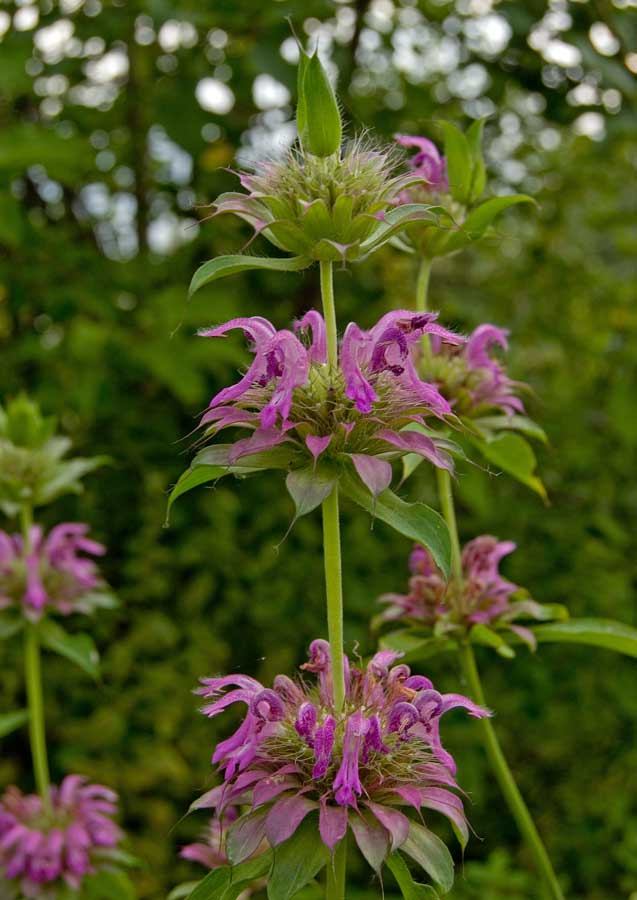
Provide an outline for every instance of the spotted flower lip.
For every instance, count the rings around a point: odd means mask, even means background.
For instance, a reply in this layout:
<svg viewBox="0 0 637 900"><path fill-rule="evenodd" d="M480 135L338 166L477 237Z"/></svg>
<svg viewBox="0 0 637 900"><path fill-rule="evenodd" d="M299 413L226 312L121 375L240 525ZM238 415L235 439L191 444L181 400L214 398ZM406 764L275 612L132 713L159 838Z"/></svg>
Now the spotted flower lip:
<svg viewBox="0 0 637 900"><path fill-rule="evenodd" d="M397 134L394 138L397 144L403 147L415 147L417 151L409 161L410 168L421 176L426 184L425 189L435 193L447 193L449 189L446 160L439 152L437 147L431 140L421 136Z"/></svg>
<svg viewBox="0 0 637 900"><path fill-rule="evenodd" d="M519 618L542 620L547 618L546 608L528 597L520 587L504 578L499 571L500 561L516 549L515 542L501 541L490 535L482 535L467 543L462 552L462 583L446 582L427 549L420 545L415 545L409 559L410 577L408 594L387 593L378 599L386 608L380 616L381 621L390 622L405 620L429 625L444 633L463 628L469 630L477 624L489 625L511 630L534 649L536 640L531 630L513 622Z"/></svg>
<svg viewBox="0 0 637 900"><path fill-rule="evenodd" d="M49 611L67 615L74 612L90 613L98 605L109 605L112 601L105 592L105 584L92 557L103 556L107 550L104 546L88 537L88 524L67 522L57 525L46 536L40 525L30 527L28 549L21 535L0 531L0 609L17 606L26 618L36 621Z"/></svg>
<svg viewBox="0 0 637 900"><path fill-rule="evenodd" d="M524 414L524 405L517 392L526 386L522 383L511 379L502 363L492 356L492 349L498 348L506 353L508 349L508 331L486 323L478 326L461 346L453 347L440 341L436 335L432 335L431 342L432 353L430 359L422 362L423 376L432 380L458 415L475 418L498 409L507 415Z"/></svg>
<svg viewBox="0 0 637 900"><path fill-rule="evenodd" d="M35 898L46 895L49 887L65 884L76 891L80 889L84 876L99 869L99 853L116 847L124 835L112 819L117 811L117 795L107 787L90 783L81 775L69 775L56 787L51 788L52 813L45 812L41 798L37 795L25 795L16 787L9 787L0 800L0 870L7 882L16 883L25 898Z"/></svg>
<svg viewBox="0 0 637 900"><path fill-rule="evenodd" d="M369 853L369 834L389 853L404 843L411 827L405 808L437 810L449 818L461 840L466 843L467 825L455 778L456 764L440 740L440 717L459 706L478 719L491 713L459 694L440 694L426 676L412 675L408 666L397 663L402 654L386 650L376 653L364 669L353 665L344 657L346 696L342 712L334 706L332 668L329 643L319 638L311 643L308 662L300 668L317 677L315 684L278 675L271 690L247 675L233 675L203 679L197 693L207 701L201 712L214 718L236 703L245 705L244 717L236 732L216 746L212 759L222 774L222 783L198 801L198 805L215 809L220 817L227 808L241 804L249 809L248 818L240 817L243 837L247 827L252 837L245 855L239 854L234 863L242 862L264 838L273 848L291 836L309 813L317 812L320 838L331 851L350 827L364 855Z"/></svg>
<svg viewBox="0 0 637 900"><path fill-rule="evenodd" d="M444 419L452 414L451 407L436 386L419 378L414 352L424 333L433 336L444 345L461 346L465 340L436 323L437 314L397 310L386 314L367 332L354 323L348 325L343 336L336 370L328 365L324 319L313 309L296 322L293 330L278 330L262 317L239 318L199 332L203 337L222 337L234 329L241 329L251 343L253 360L239 381L215 394L200 422L208 438L231 426L249 429L250 435L228 446L229 465L282 444L297 456L296 465L315 465L319 459L336 463L348 460L369 490L376 495L390 484L392 473L390 460L408 453L417 453L436 466L452 470L451 457L429 435L407 426L425 426L430 418Z"/></svg>

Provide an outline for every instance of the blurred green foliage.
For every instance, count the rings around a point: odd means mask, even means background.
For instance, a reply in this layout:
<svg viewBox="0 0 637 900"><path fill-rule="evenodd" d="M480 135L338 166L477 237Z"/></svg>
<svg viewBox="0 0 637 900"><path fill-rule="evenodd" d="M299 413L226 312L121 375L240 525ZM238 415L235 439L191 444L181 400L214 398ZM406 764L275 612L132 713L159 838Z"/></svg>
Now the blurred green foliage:
<svg viewBox="0 0 637 900"><path fill-rule="evenodd" d="M431 299L449 325L466 329L488 320L512 329L511 372L536 390L531 412L546 428L552 444L540 459L551 507L515 483L466 466L458 475L462 537L490 532L519 543L506 572L542 602L566 603L573 615L609 616L634 624L637 417L634 413L635 363L635 145L629 107L635 96L634 20L626 2L602 3L378 0L285 2L156 0L44 0L36 4L0 3L0 30L14 19L0 46L0 401L27 390L62 423L81 455L108 454L116 463L87 478L85 494L61 499L44 514L47 526L62 518L86 519L110 549L105 572L124 604L94 620L95 637L104 654L104 681L96 686L58 657L47 656L46 700L53 772L82 771L118 789L133 849L147 864L136 877L140 896L153 899L197 873L175 853L204 823L200 817L180 821L193 797L212 781L209 759L216 738L229 724L204 721L190 692L200 675L241 670L266 679L299 663L310 639L324 630L319 516L302 519L283 541L293 510L276 474L194 492L176 505L171 529L162 528L167 491L185 465L196 415L245 360L238 341L211 343L193 336L196 327L239 314L266 314L279 326L318 301L318 274L248 273L211 286L186 304L186 286L196 266L214 254L239 250L250 234L230 218L196 227L194 208L235 183L227 170L238 147L258 154L294 115L281 85L295 91L286 14L300 31L317 31L340 71L339 94L351 129L374 128L387 139L396 131L435 134L434 118L461 122L492 112L485 130L491 192L522 190L536 195L540 210L517 209L499 223L500 239L436 264ZM548 646L505 663L487 652L481 659L499 734L570 897L591 900L627 897L637 889L637 839L634 662L603 650ZM459 715L445 723L445 741L457 758L478 839L471 840L454 898L538 897L531 863L484 762L476 729ZM343 526L348 646L371 650L367 623L380 592L404 588L408 545L382 525L346 505ZM389 250L336 276L341 326L352 316L368 326L386 307L411 303L413 260ZM0 782L31 786L26 733L18 732L3 742ZM2 710L18 707L23 693L19 645L5 644L0 659ZM428 672L444 690L460 686L454 661L433 660ZM435 495L424 466L409 489ZM360 868L360 896L377 896Z"/></svg>

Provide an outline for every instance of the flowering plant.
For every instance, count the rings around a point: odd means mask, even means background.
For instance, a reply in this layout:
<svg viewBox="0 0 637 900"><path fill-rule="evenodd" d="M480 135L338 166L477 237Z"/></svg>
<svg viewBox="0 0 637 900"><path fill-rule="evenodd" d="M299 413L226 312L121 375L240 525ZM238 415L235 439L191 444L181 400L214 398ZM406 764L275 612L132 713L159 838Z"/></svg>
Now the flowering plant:
<svg viewBox="0 0 637 900"><path fill-rule="evenodd" d="M377 652L364 669L351 666L345 656L345 702L341 711L335 706L333 669L329 644L320 638L311 644L309 661L300 668L319 677L316 686L278 675L271 690L249 676L235 675L203 679L198 693L210 702L201 709L209 717L218 716L235 703L246 704L246 715L234 734L217 745L212 759L223 771L223 783L196 801L196 806L216 809L215 823L221 834L225 831L225 849L231 869L262 853L264 842L274 849L286 843L285 860L304 835L299 827L310 816L318 817L318 830L324 849L303 874L307 881L314 877L350 829L362 854L377 873L391 855L401 849L445 887L453 868L446 848L422 822L421 808L438 811L449 819L463 847L469 835L461 798L457 794L454 759L442 746L439 733L440 717L453 708L464 707L472 716L482 717L490 713L459 694L439 695L428 678L412 674L406 665L394 665L402 654L389 651ZM271 881L283 880L278 854L268 854L272 861ZM410 808L419 812L421 822L407 815ZM226 814L240 805L246 812Z"/></svg>

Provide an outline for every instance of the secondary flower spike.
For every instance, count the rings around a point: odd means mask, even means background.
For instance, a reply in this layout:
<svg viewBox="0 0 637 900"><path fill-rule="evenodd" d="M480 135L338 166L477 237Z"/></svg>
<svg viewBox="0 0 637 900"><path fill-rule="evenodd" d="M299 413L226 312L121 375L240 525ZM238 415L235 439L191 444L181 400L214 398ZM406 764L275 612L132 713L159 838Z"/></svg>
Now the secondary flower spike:
<svg viewBox="0 0 637 900"><path fill-rule="evenodd" d="M75 612L89 613L99 606L112 605L112 599L105 591L105 584L92 557L103 556L106 547L87 537L88 526L82 523L63 523L56 526L47 534L37 525L30 528L27 548L21 535L0 531L0 608L17 607L30 621L37 621L48 612L57 612L66 615Z"/></svg>
<svg viewBox="0 0 637 900"><path fill-rule="evenodd" d="M332 851L350 828L365 858L377 869L386 855L405 844L404 852L410 853L409 831L422 828L422 810L435 810L447 816L464 846L468 833L462 801L456 793L455 762L440 740L440 718L448 711L461 706L478 719L490 713L459 694L440 694L426 676L412 675L408 666L396 663L402 654L380 650L363 669L353 665L344 657L346 692L344 711L338 712L334 706L332 666L328 642L318 639L310 645L309 660L300 668L316 677L316 681L296 681L280 674L269 689L250 676L238 675L203 679L197 692L208 701L201 712L214 718L236 703L245 705L245 715L236 732L216 746L212 759L222 773L223 782L198 801L198 806L212 807L221 815L226 808L242 803L249 809L228 829L227 840L234 865L249 857L264 839L274 848L290 837L309 814L316 814L319 838Z"/></svg>
<svg viewBox="0 0 637 900"><path fill-rule="evenodd" d="M482 535L467 543L462 552L462 583L446 582L427 549L420 545L415 545L409 560L411 575L408 594L385 594L378 600L387 606L379 618L384 622L403 620L424 624L436 629L436 635L447 634L452 636L480 624L512 631L534 649L537 641L530 629L513 623L520 618L543 620L551 617L546 607L532 600L522 588L504 578L499 571L500 561L517 548L512 541L500 541L491 535Z"/></svg>
<svg viewBox="0 0 637 900"><path fill-rule="evenodd" d="M201 421L207 438L231 426L249 429L251 435L219 450L217 460L234 466L243 460L248 467L253 456L283 444L289 454L291 470L330 462L335 469L344 465L354 469L374 496L390 484L392 473L390 460L413 452L440 468L453 469L450 456L435 439L421 430L432 416L442 420L453 413L450 406L435 385L422 381L417 372L413 354L425 333L446 344L461 346L464 339L437 324L435 313L419 314L401 309L385 314L368 332L351 323L347 326L340 348L338 366L334 370L327 362L324 319L313 309L294 325L294 330L278 330L262 317L242 318L199 332L204 337L222 337L234 329L241 329L250 341L254 359L240 381L216 394Z"/></svg>
<svg viewBox="0 0 637 900"><path fill-rule="evenodd" d="M117 811L117 795L105 786L89 783L80 775L69 775L56 787L51 788L52 810L50 814L44 810L42 800L38 795L24 795L16 786L9 787L0 800L0 870L3 882L19 890L19 896L27 898L49 898L56 895L50 889L63 889L64 885L75 891L80 889L85 876L113 863L112 852L124 835L112 819Z"/></svg>
<svg viewBox="0 0 637 900"><path fill-rule="evenodd" d="M508 350L508 332L491 324L479 325L461 346L453 347L441 341L434 335L431 339L432 355L421 364L424 377L434 381L457 415L475 418L499 410L508 416L524 412L524 406L517 392L527 386L510 378L501 362L493 356L494 347L504 352Z"/></svg>

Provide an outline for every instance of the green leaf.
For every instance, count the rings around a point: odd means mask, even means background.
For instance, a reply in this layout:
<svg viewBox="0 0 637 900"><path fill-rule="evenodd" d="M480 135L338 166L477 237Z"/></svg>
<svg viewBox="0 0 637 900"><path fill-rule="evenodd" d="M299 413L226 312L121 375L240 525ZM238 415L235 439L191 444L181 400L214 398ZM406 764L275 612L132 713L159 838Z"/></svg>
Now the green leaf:
<svg viewBox="0 0 637 900"><path fill-rule="evenodd" d="M211 872L199 882L190 895L188 895L188 900L235 900L248 884L265 876L268 872L272 863L272 852L268 851L237 866L224 866Z"/></svg>
<svg viewBox="0 0 637 900"><path fill-rule="evenodd" d="M66 658L75 664L95 680L99 675L99 655L92 638L87 634L69 634L57 623L49 619L45 619L37 625L39 639L44 647Z"/></svg>
<svg viewBox="0 0 637 900"><path fill-rule="evenodd" d="M401 850L417 862L429 875L443 893L448 893L453 886L454 878L454 866L452 857L443 841L425 827L412 820L410 824L410 830L408 838L402 845Z"/></svg>
<svg viewBox="0 0 637 900"><path fill-rule="evenodd" d="M494 416L481 417L472 421L474 425L480 429L495 430L493 431L508 430L517 431L527 436L538 440L545 444L548 444L548 438L542 427L529 418L521 415L498 415Z"/></svg>
<svg viewBox="0 0 637 900"><path fill-rule="evenodd" d="M447 252L462 248L468 244L481 238L493 221L501 212L514 205L522 203L535 203L534 199L526 195L508 195L489 199L471 211L467 216L460 230L451 235L445 246Z"/></svg>
<svg viewBox="0 0 637 900"><path fill-rule="evenodd" d="M470 638L471 642L480 644L491 647L500 655L506 658L513 658L515 654L514 650L510 647L501 635L482 623L478 623L470 629Z"/></svg>
<svg viewBox="0 0 637 900"><path fill-rule="evenodd" d="M426 660L440 653L456 650L456 642L448 638L434 637L424 638L420 635L412 633L410 629L402 629L382 635L379 642L380 649L389 649L402 652L404 656L401 661L409 664Z"/></svg>
<svg viewBox="0 0 637 900"><path fill-rule="evenodd" d="M104 869L94 875L87 876L82 883L82 900L135 900L135 891L131 882L125 873Z"/></svg>
<svg viewBox="0 0 637 900"><path fill-rule="evenodd" d="M48 503L65 493L80 493L82 489L80 479L85 475L110 462L110 458L106 456L98 456L90 458L75 458L68 461L60 462L55 466L53 477L47 479L36 492L33 498L34 504L38 506Z"/></svg>
<svg viewBox="0 0 637 900"><path fill-rule="evenodd" d="M279 258L272 258L254 257L243 255L217 257L204 263L194 274L189 287L189 297L203 286L218 279L252 269L292 272L303 270L312 264L312 260L302 256Z"/></svg>
<svg viewBox="0 0 637 900"><path fill-rule="evenodd" d="M421 204L403 204L386 212L383 220L373 232L361 245L361 253L367 254L377 249L412 222L427 221L436 222L438 218L436 214L437 207Z"/></svg>
<svg viewBox="0 0 637 900"><path fill-rule="evenodd" d="M299 44L299 60L297 72L297 100L296 123L299 140L303 145L303 135L306 129L307 123L307 107L305 94L303 84L307 71L309 60L309 56Z"/></svg>
<svg viewBox="0 0 637 900"><path fill-rule="evenodd" d="M8 611L6 612L0 613L0 640L9 638L18 633L24 626L24 619L19 615L15 615Z"/></svg>
<svg viewBox="0 0 637 900"><path fill-rule="evenodd" d="M337 482L337 478L331 469L318 466L315 468L311 466L306 468L293 470L286 476L286 486L295 504L296 511L295 518L299 518L307 514L319 506L332 492Z"/></svg>
<svg viewBox="0 0 637 900"><path fill-rule="evenodd" d="M337 101L329 79L316 51L305 64L300 91L303 128L301 134L301 140L305 149L319 157L327 157L336 153L340 147L342 136L342 124Z"/></svg>
<svg viewBox="0 0 637 900"><path fill-rule="evenodd" d="M540 479L535 473L536 469L536 458L533 450L526 440L518 434L507 432L492 437L486 437L484 441L473 437L468 438L480 451L485 458L536 492L546 501L547 497L545 488Z"/></svg>
<svg viewBox="0 0 637 900"><path fill-rule="evenodd" d="M577 618L562 622L546 624L531 627L538 642L547 643L561 642L568 643L575 643L601 647L633 657L637 657L637 629L614 620L590 618Z"/></svg>
<svg viewBox="0 0 637 900"><path fill-rule="evenodd" d="M453 124L446 122L440 122L444 137L444 150L447 163L448 178L452 197L460 203L465 204L469 198L472 177L473 165L471 148L465 134Z"/></svg>
<svg viewBox="0 0 637 900"><path fill-rule="evenodd" d="M165 523L166 527L169 523L169 517L171 509L174 503L178 498L196 487L211 481L215 481L231 473L228 467L220 466L199 465L195 468L186 470L180 477L170 493L167 506Z"/></svg>
<svg viewBox="0 0 637 900"><path fill-rule="evenodd" d="M190 882L185 882L175 887L170 893L167 898L167 900L183 900L183 898L189 897L197 886L199 882L192 881Z"/></svg>
<svg viewBox="0 0 637 900"><path fill-rule="evenodd" d="M314 878L329 859L329 851L318 836L318 822L315 814L310 814L297 829L291 837L276 849L273 868L268 880L267 892L268 900L289 900Z"/></svg>
<svg viewBox="0 0 637 900"><path fill-rule="evenodd" d="M434 510L420 502L408 503L388 489L382 492L374 500L360 480L351 475L347 474L341 477L340 483L345 494L351 499L374 516L380 519L404 536L424 545L431 553L435 562L445 575L449 576L451 552L450 538L446 524L440 515Z"/></svg>
<svg viewBox="0 0 637 900"><path fill-rule="evenodd" d="M387 858L386 863L390 869L396 880L403 896L404 900L434 900L440 896L434 888L428 885L423 885L415 882L404 859L400 854L396 852Z"/></svg>
<svg viewBox="0 0 637 900"><path fill-rule="evenodd" d="M29 712L27 709L23 709L0 715L0 737L3 737L13 732L29 721Z"/></svg>

